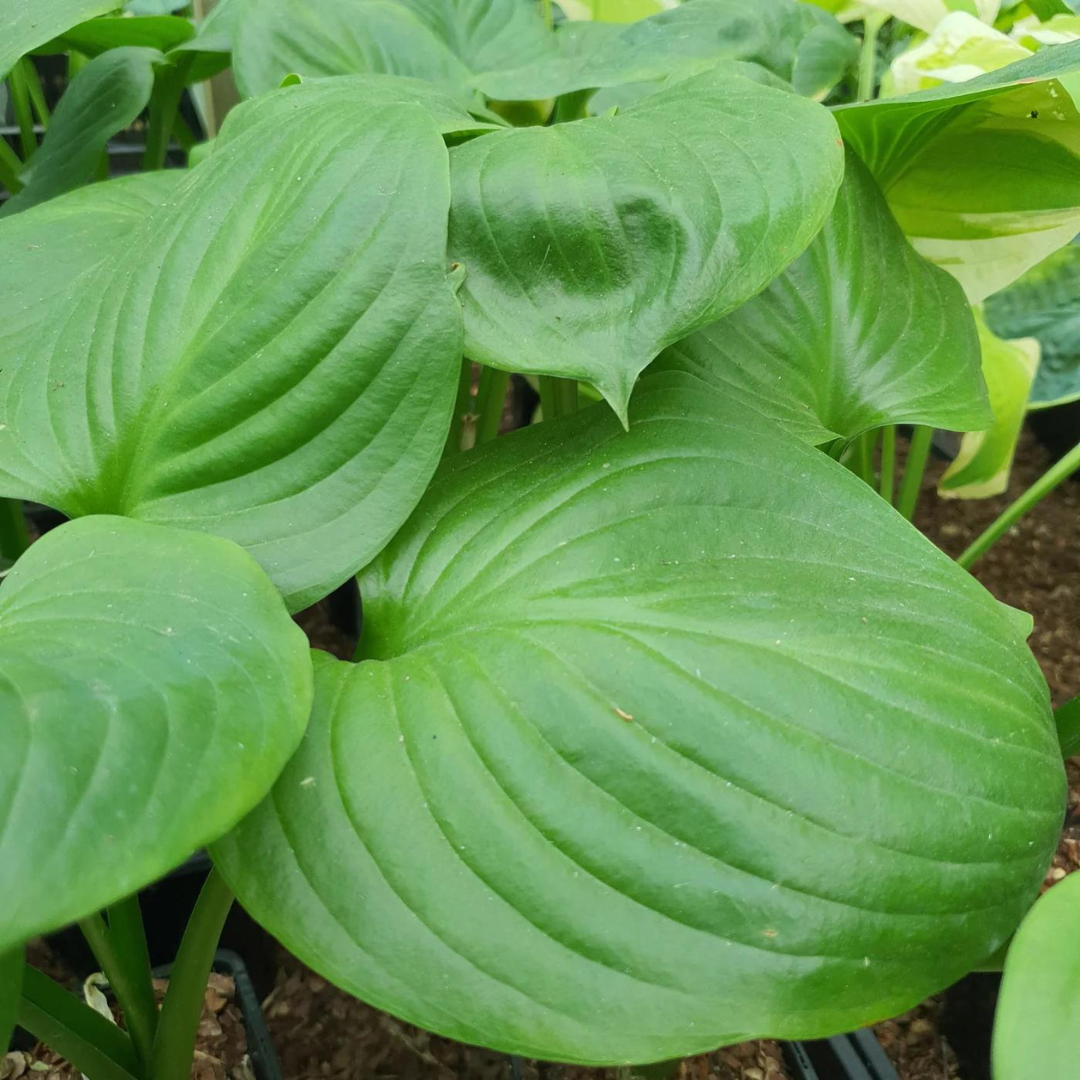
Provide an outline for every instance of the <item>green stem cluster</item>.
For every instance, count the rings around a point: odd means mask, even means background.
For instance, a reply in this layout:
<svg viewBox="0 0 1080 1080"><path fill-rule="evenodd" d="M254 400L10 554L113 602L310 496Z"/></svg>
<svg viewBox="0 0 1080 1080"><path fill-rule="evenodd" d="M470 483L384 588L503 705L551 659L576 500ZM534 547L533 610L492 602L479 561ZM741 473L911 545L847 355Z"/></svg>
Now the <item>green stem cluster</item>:
<svg viewBox="0 0 1080 1080"><path fill-rule="evenodd" d="M211 872L199 897L180 946L160 1015L154 998L148 949L138 899L133 896L108 908L107 919L98 914L79 923L121 1007L125 1029L114 1024L28 964L25 971L18 1023L93 1080L188 1080L205 989L222 928L234 896L215 870Z"/></svg>
<svg viewBox="0 0 1080 1080"><path fill-rule="evenodd" d="M546 421L553 420L559 417L575 413L578 408L578 385L576 380L559 378L550 376L539 376L539 388L543 418Z"/></svg>
<svg viewBox="0 0 1080 1080"><path fill-rule="evenodd" d="M21 500L2 498L0 502L0 555L12 561L17 560L29 547L30 540Z"/></svg>

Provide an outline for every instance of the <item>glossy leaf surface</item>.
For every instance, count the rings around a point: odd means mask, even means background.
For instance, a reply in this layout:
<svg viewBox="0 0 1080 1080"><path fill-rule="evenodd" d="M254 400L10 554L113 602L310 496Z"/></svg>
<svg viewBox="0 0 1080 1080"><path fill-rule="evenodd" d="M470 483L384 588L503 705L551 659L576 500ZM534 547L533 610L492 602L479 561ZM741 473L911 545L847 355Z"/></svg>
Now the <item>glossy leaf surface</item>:
<svg viewBox="0 0 1080 1080"><path fill-rule="evenodd" d="M975 303L1006 286L1053 251L1071 241L1080 229L1080 114L1072 96L1080 68L1080 43L1059 45L969 82L945 84L916 94L839 107L834 111L845 139L871 169L900 224L920 252L955 275Z"/></svg>
<svg viewBox="0 0 1080 1080"><path fill-rule="evenodd" d="M251 550L295 609L319 599L374 555L415 505L438 461L452 409L461 350L461 317L445 272L445 236L449 188L445 146L433 122L416 106L293 108L294 98L282 96L276 110L218 149L94 271L68 283L39 314L40 331L11 345L0 368L0 490L56 506L70 516L110 512L218 533Z"/></svg>
<svg viewBox="0 0 1080 1080"><path fill-rule="evenodd" d="M70 83L57 106L41 146L20 176L24 189L0 207L0 216L7 216L53 198L87 182L93 174L109 139L130 125L146 107L154 87L154 68L165 59L157 49L130 47L113 49L89 62Z"/></svg>
<svg viewBox="0 0 1080 1080"><path fill-rule="evenodd" d="M306 724L311 700L311 671L304 636L288 617L278 594L250 557L228 540L118 518L94 517L66 524L33 544L0 586L0 723L5 753L0 762L0 860L5 868L5 902L0 918L0 951L91 913L152 881L224 831L263 796L292 752Z"/></svg>
<svg viewBox="0 0 1080 1080"><path fill-rule="evenodd" d="M462 289L467 355L482 363L509 370L577 378L593 383L622 418L636 376L664 347L745 302L804 250L827 216L843 173L843 152L827 110L788 92L757 84L726 68L715 68L643 99L614 116L490 134L453 149L449 255L467 271Z"/></svg>
<svg viewBox="0 0 1080 1080"><path fill-rule="evenodd" d="M1077 1055L1075 1033L1080 1022L1080 875L1072 874L1046 892L1027 915L1008 951L995 1018L993 1038L993 1073L995 1080L1030 1080L1034 1077L1067 1077L1076 1073Z"/></svg>
<svg viewBox="0 0 1080 1080"><path fill-rule="evenodd" d="M1041 408L1080 399L1080 245L1074 243L1057 252L1030 270L1009 288L987 299L984 308L987 324L997 334L1004 338L1033 337L1040 343L1041 357L1028 404L1028 408Z"/></svg>
<svg viewBox="0 0 1080 1080"><path fill-rule="evenodd" d="M542 99L575 91L662 79L677 71L732 60L755 62L792 84L801 94L814 95L829 89L856 59L857 47L853 38L830 15L794 0L764 0L750 5L741 0L695 0L618 29L600 24L565 24L555 33L556 52L527 67L493 73L474 80L487 96L504 100Z"/></svg>
<svg viewBox="0 0 1080 1080"><path fill-rule="evenodd" d="M759 294L726 317L668 348L654 366L685 371L779 423L802 440L818 445L890 424L915 423L955 430L980 429L991 423L981 376L978 335L961 288L948 274L922 259L908 244L863 164L849 151L844 182L832 214L807 251Z"/></svg>
<svg viewBox="0 0 1080 1080"><path fill-rule="evenodd" d="M365 110L394 105L416 105L426 112L441 134L448 136L468 136L501 129L506 125L478 119L469 113L459 96L418 79L383 75L358 75L306 80L300 85L287 86L242 103L231 110L217 143L221 146L243 134L255 124L276 119L286 107L295 113L311 110L339 109L344 110Z"/></svg>
<svg viewBox="0 0 1080 1080"><path fill-rule="evenodd" d="M838 464L681 377L666 375L635 392L629 434L602 407L513 435L444 467L410 521L360 580L366 615L359 666L318 656L315 715L301 748L264 804L212 851L244 907L308 964L362 999L447 1036L541 1058L595 1063L676 1058L756 1035L816 1036L896 1013L957 977L1007 939L1037 888L1058 838L1065 783L1045 687L1017 619Z"/></svg>
<svg viewBox="0 0 1080 1080"><path fill-rule="evenodd" d="M1055 714L1055 719L1064 758L1070 757L1080 753L1080 696L1059 707Z"/></svg>
<svg viewBox="0 0 1080 1080"><path fill-rule="evenodd" d="M0 355L11 356L41 323L41 312L64 302L70 282L104 262L113 248L122 245L154 209L160 206L184 178L179 171L160 171L116 179L78 189L3 222L0 232L7 257L0 260L0 295L4 296L5 314L0 323Z"/></svg>
<svg viewBox="0 0 1080 1080"><path fill-rule="evenodd" d="M553 48L552 38L535 6L515 0L250 0L239 0L234 47L234 70L241 93L252 96L274 88L286 75L325 76L367 73L410 76L463 90L472 77L493 67L516 67Z"/></svg>
<svg viewBox="0 0 1080 1080"><path fill-rule="evenodd" d="M37 48L78 23L109 11L115 7L115 0L51 0L44 4L39 0L0 0L0 24L3 28L3 34L0 38L0 78L5 78L19 57Z"/></svg>
<svg viewBox="0 0 1080 1080"><path fill-rule="evenodd" d="M982 370L988 391L993 421L985 430L968 432L962 440L959 453L939 481L938 490L944 497L983 498L1001 494L1006 490L1034 376L1039 364L1039 347L1036 340L1029 338L1006 340L998 337L989 330L980 312L976 312L982 361Z"/></svg>
<svg viewBox="0 0 1080 1080"><path fill-rule="evenodd" d="M24 959L23 949L20 947L0 955L0 1047L8 1048L14 1028L20 1000Z"/></svg>

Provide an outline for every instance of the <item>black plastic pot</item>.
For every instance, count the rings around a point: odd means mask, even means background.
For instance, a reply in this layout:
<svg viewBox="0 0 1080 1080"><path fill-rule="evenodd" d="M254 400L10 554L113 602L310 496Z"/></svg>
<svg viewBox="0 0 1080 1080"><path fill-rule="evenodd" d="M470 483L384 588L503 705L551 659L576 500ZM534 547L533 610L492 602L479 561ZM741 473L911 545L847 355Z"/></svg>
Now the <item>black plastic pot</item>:
<svg viewBox="0 0 1080 1080"><path fill-rule="evenodd" d="M786 1063L797 1080L898 1080L898 1074L871 1029L864 1029L853 1033L822 1040L786 1043L781 1044Z"/></svg>
<svg viewBox="0 0 1080 1080"><path fill-rule="evenodd" d="M785 1063L796 1080L899 1080L898 1075L871 1029L864 1029L853 1033L823 1040L781 1043ZM524 1059L514 1056L509 1058L509 1080L524 1080Z"/></svg>

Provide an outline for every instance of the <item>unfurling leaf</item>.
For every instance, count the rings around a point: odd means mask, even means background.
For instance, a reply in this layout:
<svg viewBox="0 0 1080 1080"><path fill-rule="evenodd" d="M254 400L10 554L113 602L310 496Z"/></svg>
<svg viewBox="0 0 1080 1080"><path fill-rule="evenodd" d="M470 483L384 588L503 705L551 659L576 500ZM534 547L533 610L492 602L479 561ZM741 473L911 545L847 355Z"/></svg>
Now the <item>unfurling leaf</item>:
<svg viewBox="0 0 1080 1080"><path fill-rule="evenodd" d="M406 526L360 580L366 618L358 666L318 656L315 714L302 746L265 802L211 853L245 908L311 967L362 999L446 1036L540 1058L595 1063L672 1059L754 1036L808 1037L848 1029L903 1010L958 977L1006 940L1034 895L1058 839L1065 784L1045 683L1011 614L841 465L673 373L646 380L634 396L629 434L599 407L513 435L445 467Z"/></svg>
<svg viewBox="0 0 1080 1080"><path fill-rule="evenodd" d="M0 952L91 913L154 880L227 829L262 797L291 755L304 729L311 703L311 669L303 633L290 620L275 590L248 555L232 543L209 536L117 518L95 517L66 524L35 543L4 580L0 594L0 863L4 868L4 901L0 917Z"/></svg>

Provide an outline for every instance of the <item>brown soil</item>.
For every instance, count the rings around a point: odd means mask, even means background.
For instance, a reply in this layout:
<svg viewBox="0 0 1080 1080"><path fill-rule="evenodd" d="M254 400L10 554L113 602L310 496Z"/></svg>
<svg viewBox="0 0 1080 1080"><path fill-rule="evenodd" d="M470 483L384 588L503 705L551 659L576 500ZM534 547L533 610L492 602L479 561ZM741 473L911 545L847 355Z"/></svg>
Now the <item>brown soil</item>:
<svg viewBox="0 0 1080 1080"><path fill-rule="evenodd" d="M1076 526L1080 518L1080 481L1067 481L1033 509L973 567L973 575L1002 602L1031 613L1036 624L1030 644L1046 676L1056 706L1080 694L1080 546L1075 543ZM1050 465L1047 455L1028 433L1024 435L1006 495L991 500L939 500L932 491L946 464L932 461L916 521L917 525L948 554L956 556Z"/></svg>
<svg viewBox="0 0 1080 1080"><path fill-rule="evenodd" d="M271 1034L281 1062L284 1080L428 1080L513 1080L508 1057L441 1038L373 1009L326 982L282 949L277 984L263 1005ZM677 1075L683 1080L789 1080L777 1043L765 1042L730 1048L683 1062ZM520 1080L627 1080L627 1071L587 1069L527 1061L521 1063Z"/></svg>
<svg viewBox="0 0 1080 1080"><path fill-rule="evenodd" d="M231 977L213 972L209 977L198 1032L191 1080L255 1080L247 1052L247 1041L242 1014L235 1000L235 986ZM27 1052L13 1051L0 1059L0 1080L81 1080L81 1073L42 1043ZM44 943L35 942L28 949L29 961L62 984L77 990L63 964L54 957ZM155 979L153 984L158 1004L163 1001L169 981ZM114 1018L120 1020L114 1005Z"/></svg>

